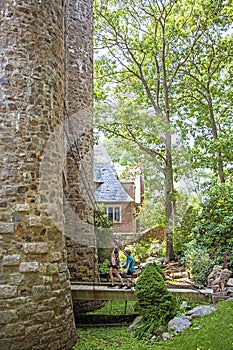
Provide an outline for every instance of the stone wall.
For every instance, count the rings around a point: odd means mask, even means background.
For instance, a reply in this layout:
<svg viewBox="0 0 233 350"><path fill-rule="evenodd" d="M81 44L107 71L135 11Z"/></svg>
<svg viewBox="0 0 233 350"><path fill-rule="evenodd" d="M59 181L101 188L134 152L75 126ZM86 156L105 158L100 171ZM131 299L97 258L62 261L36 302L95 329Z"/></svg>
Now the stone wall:
<svg viewBox="0 0 233 350"><path fill-rule="evenodd" d="M68 136L67 147L67 180L65 192L65 214L67 243L68 261L72 281L92 281L98 274L97 268L96 241L94 232L93 217L94 198L93 195L93 125L92 121L93 109L93 50L92 1L81 1L69 0L68 13L66 24L66 45L67 49L66 64L66 68L67 89L66 93L67 101L66 105L67 111L67 132Z"/></svg>
<svg viewBox="0 0 233 350"><path fill-rule="evenodd" d="M64 1L60 0L42 1L17 1L5 0L0 2L1 24L1 53L2 57L0 82L2 94L1 98L0 151L1 156L0 227L0 350L30 350L70 349L76 340L67 258L64 236L65 231L72 237L78 233L77 240L85 245L89 244L95 252L95 243L91 228L92 222L87 222L86 217L91 217L91 207L88 202L87 193L82 195L83 183L76 192L74 186L76 174L83 176L79 160L85 158L87 165L93 155L89 151L92 144L91 105L92 64L90 55L91 49L91 27L86 20L91 20L91 1ZM81 153L77 160L79 167L69 154L65 162L67 153L70 148L65 136L67 132L79 142ZM76 207L82 211L80 226L75 225L77 211L66 202L74 203L81 193L82 197ZM70 211L76 215L65 225L63 209L65 203L66 215ZM69 128L68 114L75 121L73 127ZM63 203L63 187L66 187L66 196ZM84 57L86 63L82 65L78 58ZM86 73L90 79L85 83ZM87 169L91 177L91 167ZM87 33L89 39L85 45ZM69 55L65 54L68 47Z"/></svg>
<svg viewBox="0 0 233 350"><path fill-rule="evenodd" d="M97 264L96 249L95 247L88 247L79 243L74 241L67 238L66 245L67 249L68 259L70 274L70 278L71 282L80 281L88 282L93 281L91 282L99 280L98 273L96 269Z"/></svg>

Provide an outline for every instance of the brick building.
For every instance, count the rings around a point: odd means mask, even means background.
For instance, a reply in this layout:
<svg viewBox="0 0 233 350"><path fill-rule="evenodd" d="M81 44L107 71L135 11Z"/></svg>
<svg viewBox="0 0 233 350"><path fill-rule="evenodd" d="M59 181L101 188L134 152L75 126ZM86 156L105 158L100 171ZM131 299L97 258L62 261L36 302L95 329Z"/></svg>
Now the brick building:
<svg viewBox="0 0 233 350"><path fill-rule="evenodd" d="M103 205L105 213L108 218L113 224L112 231L114 235L120 243L124 244L127 242L134 241L137 236L137 221L135 217L136 211L142 200L142 186L140 181L136 181L137 176L130 180L120 180L115 167L103 145L100 143L94 147L94 173L95 177L94 179L96 188L94 194L96 202Z"/></svg>

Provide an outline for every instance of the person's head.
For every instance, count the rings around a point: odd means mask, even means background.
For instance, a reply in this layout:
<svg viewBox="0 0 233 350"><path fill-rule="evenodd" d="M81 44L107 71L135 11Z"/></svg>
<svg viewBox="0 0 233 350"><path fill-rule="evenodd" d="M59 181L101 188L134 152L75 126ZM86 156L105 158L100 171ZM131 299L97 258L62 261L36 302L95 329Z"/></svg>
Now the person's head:
<svg viewBox="0 0 233 350"><path fill-rule="evenodd" d="M115 248L114 250L114 254L118 254L119 252L118 248Z"/></svg>
<svg viewBox="0 0 233 350"><path fill-rule="evenodd" d="M125 254L126 256L130 256L131 255L131 251L129 250L125 250Z"/></svg>

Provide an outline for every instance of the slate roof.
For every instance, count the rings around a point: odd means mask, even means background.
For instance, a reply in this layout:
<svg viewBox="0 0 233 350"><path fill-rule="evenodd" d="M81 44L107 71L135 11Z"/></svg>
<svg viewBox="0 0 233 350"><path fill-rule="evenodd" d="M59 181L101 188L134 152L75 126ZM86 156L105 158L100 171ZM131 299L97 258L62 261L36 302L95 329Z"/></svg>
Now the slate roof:
<svg viewBox="0 0 233 350"><path fill-rule="evenodd" d="M94 195L96 202L133 202L134 200L128 194L122 185L119 179L115 168L107 152L102 144L98 144L98 145L94 147L94 181L100 184L95 190Z"/></svg>

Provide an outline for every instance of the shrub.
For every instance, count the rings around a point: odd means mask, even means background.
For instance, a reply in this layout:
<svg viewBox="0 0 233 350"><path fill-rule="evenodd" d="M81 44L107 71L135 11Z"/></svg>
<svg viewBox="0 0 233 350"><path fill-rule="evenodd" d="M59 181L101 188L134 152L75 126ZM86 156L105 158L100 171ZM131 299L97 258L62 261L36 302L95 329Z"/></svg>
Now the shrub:
<svg viewBox="0 0 233 350"><path fill-rule="evenodd" d="M186 207L188 208L187 209L183 211L183 215L182 220L181 220L179 225L175 228L173 241L174 247L175 252L180 256L183 256L186 244L192 241L192 230L195 226L197 222L197 217L199 210L197 203L196 206L191 205Z"/></svg>
<svg viewBox="0 0 233 350"><path fill-rule="evenodd" d="M99 271L104 273L105 272L109 272L110 261L109 259L105 259L102 263L99 263Z"/></svg>
<svg viewBox="0 0 233 350"><path fill-rule="evenodd" d="M153 238L149 238L145 240L143 240L143 239L131 245L126 247L126 249L128 249L131 251L135 261L137 263L145 262L149 257L153 257L157 258L166 256L165 255L165 245L159 244L157 239Z"/></svg>
<svg viewBox="0 0 233 350"><path fill-rule="evenodd" d="M161 332L165 330L169 321L174 317L178 309L177 301L168 290L165 284L164 275L161 269L157 264L153 263L146 266L139 278L136 286L135 293L138 299L139 311L143 318L142 322L135 332L138 338L146 337L159 336Z"/></svg>
<svg viewBox="0 0 233 350"><path fill-rule="evenodd" d="M205 285L207 284L207 278L212 269L213 265L214 265L208 253L207 249L197 247L194 242L193 244L188 244L186 245L187 249L184 253L184 257L182 261L189 270L191 277L194 282L198 284Z"/></svg>
<svg viewBox="0 0 233 350"><path fill-rule="evenodd" d="M223 252L226 252L228 257L228 265L229 269L233 269L233 239L232 235L233 227L233 184L219 184L214 186L206 193L206 197L202 205L202 211L198 218L196 228L192 231L196 241L196 246L201 247L206 250L207 250L214 264L222 264L223 256Z"/></svg>

